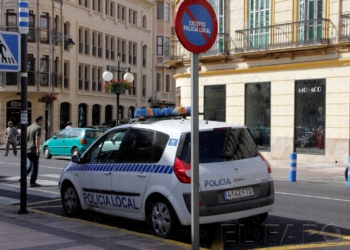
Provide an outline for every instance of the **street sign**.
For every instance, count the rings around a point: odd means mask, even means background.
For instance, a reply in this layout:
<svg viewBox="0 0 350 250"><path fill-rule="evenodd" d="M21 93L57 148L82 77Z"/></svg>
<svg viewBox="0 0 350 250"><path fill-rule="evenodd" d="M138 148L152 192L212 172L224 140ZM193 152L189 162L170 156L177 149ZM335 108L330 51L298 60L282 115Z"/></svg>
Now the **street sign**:
<svg viewBox="0 0 350 250"><path fill-rule="evenodd" d="M15 32L10 32L0 31L0 71L12 72L16 72L20 71L20 34L19 34Z"/></svg>
<svg viewBox="0 0 350 250"><path fill-rule="evenodd" d="M212 7L207 0L185 0L181 2L175 15L175 19L174 24L176 34L180 42L185 48L191 52L196 53L202 53L210 49L215 42L217 35L218 28L217 19L214 11Z"/></svg>

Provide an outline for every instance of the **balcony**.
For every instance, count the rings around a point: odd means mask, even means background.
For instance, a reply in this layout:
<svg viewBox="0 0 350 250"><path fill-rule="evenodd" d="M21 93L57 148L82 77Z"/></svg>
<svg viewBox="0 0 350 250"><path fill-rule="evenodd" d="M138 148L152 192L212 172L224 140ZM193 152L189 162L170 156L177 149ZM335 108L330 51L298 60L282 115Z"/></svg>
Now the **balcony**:
<svg viewBox="0 0 350 250"><path fill-rule="evenodd" d="M250 29L239 30L235 31L235 45L234 52L239 53L272 50L287 48L294 48L327 44L329 44L331 39L330 34L335 35L334 28L329 19L320 18L297 22L268 26Z"/></svg>
<svg viewBox="0 0 350 250"><path fill-rule="evenodd" d="M166 102L169 103L169 102L174 103L175 101L175 93L168 92L164 92L158 91L156 93L156 99L158 103Z"/></svg>
<svg viewBox="0 0 350 250"><path fill-rule="evenodd" d="M341 15L340 26L340 41L350 41L350 14L344 14L346 15Z"/></svg>

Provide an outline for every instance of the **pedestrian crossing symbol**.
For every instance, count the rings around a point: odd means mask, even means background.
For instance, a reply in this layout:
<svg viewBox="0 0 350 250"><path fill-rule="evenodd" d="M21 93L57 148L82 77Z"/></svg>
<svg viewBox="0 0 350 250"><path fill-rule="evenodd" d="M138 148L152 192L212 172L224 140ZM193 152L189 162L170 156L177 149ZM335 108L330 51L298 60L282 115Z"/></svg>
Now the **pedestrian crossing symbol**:
<svg viewBox="0 0 350 250"><path fill-rule="evenodd" d="M13 32L8 32L0 31L0 71L11 72L16 72L20 71L20 34Z"/></svg>

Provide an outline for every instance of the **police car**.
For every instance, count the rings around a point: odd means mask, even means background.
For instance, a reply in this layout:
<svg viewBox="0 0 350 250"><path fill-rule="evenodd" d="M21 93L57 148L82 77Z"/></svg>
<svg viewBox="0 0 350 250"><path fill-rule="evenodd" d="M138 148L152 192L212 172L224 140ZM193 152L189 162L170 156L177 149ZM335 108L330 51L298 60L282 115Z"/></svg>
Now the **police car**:
<svg viewBox="0 0 350 250"><path fill-rule="evenodd" d="M189 109L175 111L168 108L163 110L155 109L139 109L135 111L135 117L139 117L138 121L112 128L95 141L81 156L77 155L72 156L72 161L62 172L59 183L64 212L69 216L77 216L81 210L88 210L121 217L144 221L148 221L155 235L167 238L175 229L177 225L191 225L191 120L185 117ZM214 223L237 219L245 223L262 223L273 208L274 200L274 185L269 162L258 151L256 145L248 129L244 126L214 121L199 121L199 220L200 224ZM152 115L158 115L159 119L140 119ZM163 119L167 116L177 116L182 119Z"/></svg>

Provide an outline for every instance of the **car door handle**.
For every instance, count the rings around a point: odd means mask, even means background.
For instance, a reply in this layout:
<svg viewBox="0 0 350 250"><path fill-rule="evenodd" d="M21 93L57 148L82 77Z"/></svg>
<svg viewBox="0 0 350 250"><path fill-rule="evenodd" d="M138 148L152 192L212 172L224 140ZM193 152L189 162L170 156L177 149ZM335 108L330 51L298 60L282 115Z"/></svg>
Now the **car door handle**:
<svg viewBox="0 0 350 250"><path fill-rule="evenodd" d="M111 175L111 172L104 172L105 175Z"/></svg>
<svg viewBox="0 0 350 250"><path fill-rule="evenodd" d="M139 177L146 177L147 175L143 173L140 173L136 175Z"/></svg>

